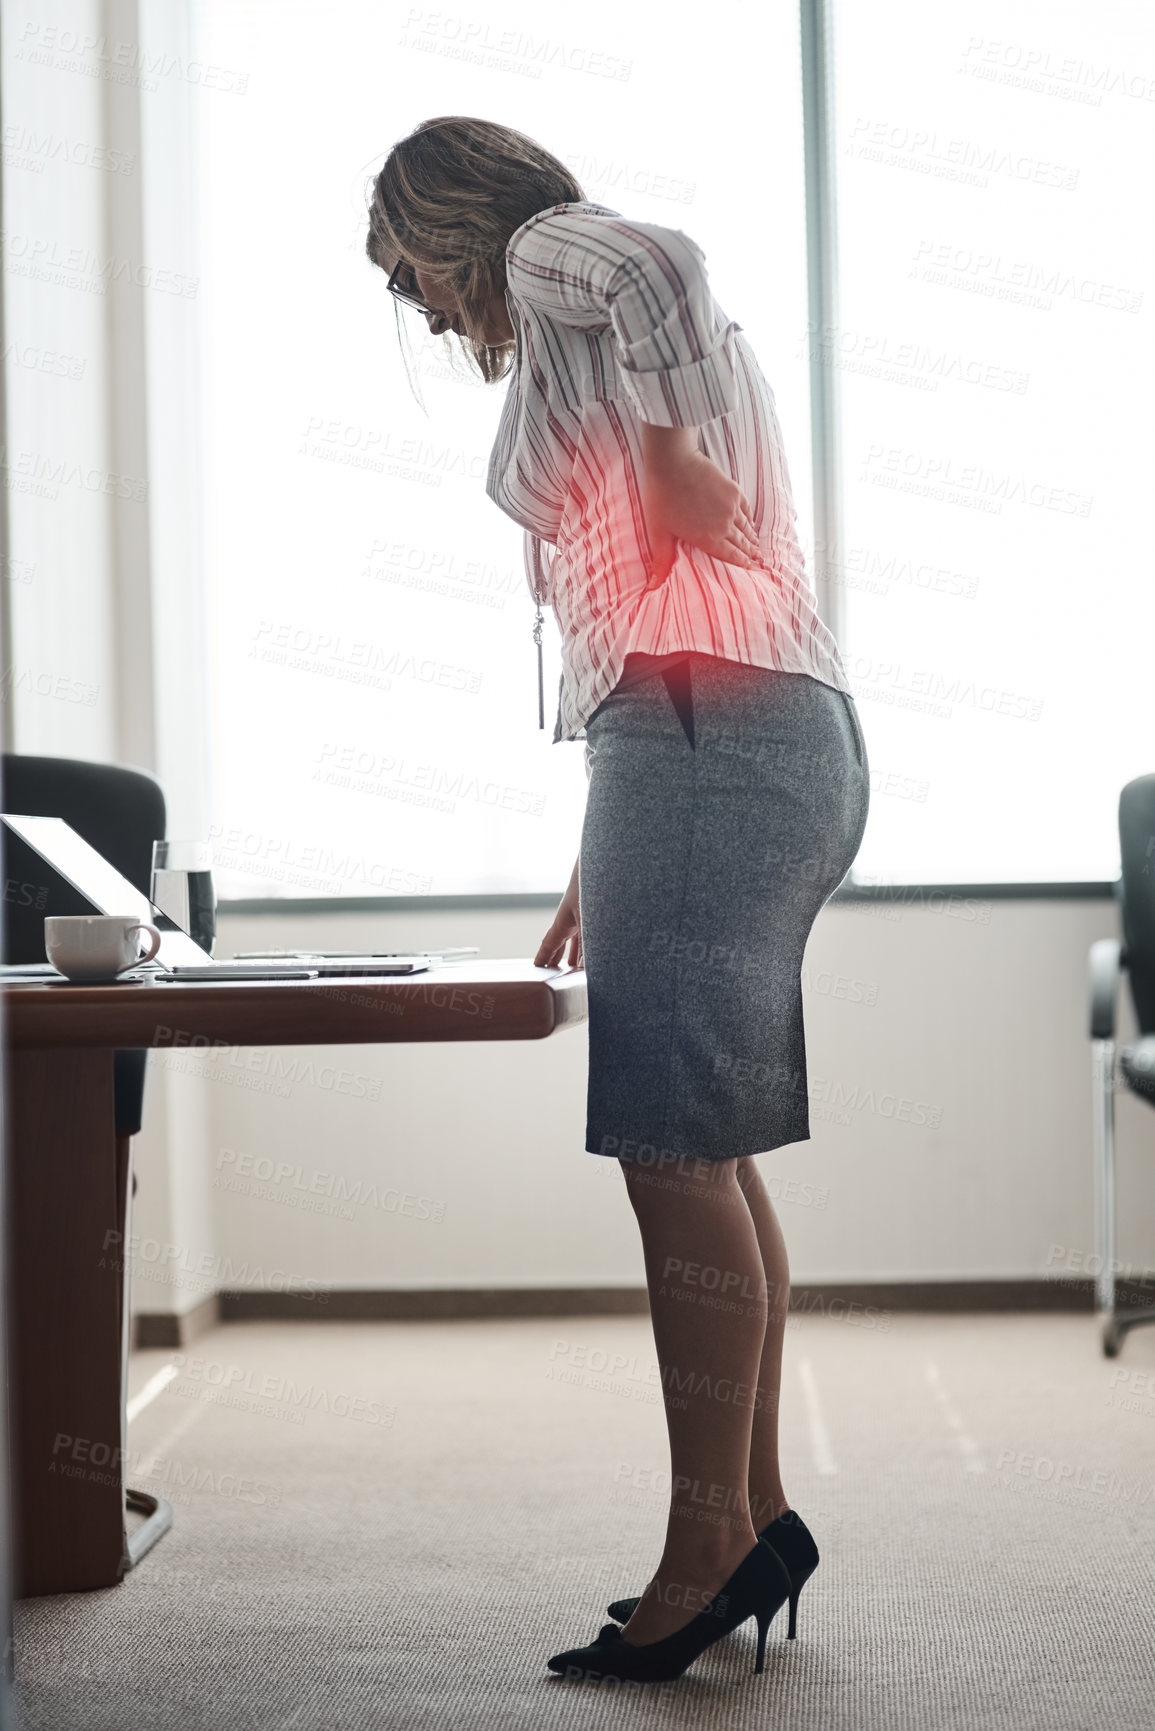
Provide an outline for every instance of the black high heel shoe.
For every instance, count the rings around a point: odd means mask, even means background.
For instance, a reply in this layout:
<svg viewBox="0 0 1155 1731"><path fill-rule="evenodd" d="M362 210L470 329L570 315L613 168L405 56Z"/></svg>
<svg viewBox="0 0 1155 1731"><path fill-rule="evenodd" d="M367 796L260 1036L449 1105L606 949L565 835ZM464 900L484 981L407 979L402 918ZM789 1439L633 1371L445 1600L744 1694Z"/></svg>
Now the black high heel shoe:
<svg viewBox="0 0 1155 1731"><path fill-rule="evenodd" d="M759 1628L755 1672L763 1671L766 1636L770 1621L791 1593L790 1576L778 1553L760 1539L705 1607L685 1626L657 1642L637 1646L625 1640L616 1622L605 1625L593 1643L557 1654L548 1660L550 1670L577 1680L612 1677L635 1681L667 1681L678 1677L711 1645L754 1616Z"/></svg>
<svg viewBox="0 0 1155 1731"><path fill-rule="evenodd" d="M801 1516L792 1510L787 1510L761 1530L758 1536L761 1541L770 1545L782 1560L790 1579L788 1639L796 1638L798 1600L802 1587L814 1572L820 1559L816 1544ZM640 1601L639 1596L612 1602L607 1608L609 1615L622 1625L628 1622Z"/></svg>

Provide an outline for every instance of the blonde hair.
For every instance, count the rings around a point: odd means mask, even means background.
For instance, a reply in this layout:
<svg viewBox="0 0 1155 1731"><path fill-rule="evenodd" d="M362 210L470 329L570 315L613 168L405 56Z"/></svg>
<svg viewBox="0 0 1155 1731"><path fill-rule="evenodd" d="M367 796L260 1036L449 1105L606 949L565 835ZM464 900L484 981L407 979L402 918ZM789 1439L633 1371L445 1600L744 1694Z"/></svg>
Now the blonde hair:
<svg viewBox="0 0 1155 1731"><path fill-rule="evenodd" d="M511 368L517 347L512 341L492 346L481 337L491 300L504 294L506 286L505 251L512 234L531 216L553 204L585 200L583 189L563 163L531 138L499 123L469 117L447 116L426 120L393 146L373 183L365 252L376 267L391 269L399 259L447 283L457 297L465 330L459 341L488 384L503 378Z"/></svg>

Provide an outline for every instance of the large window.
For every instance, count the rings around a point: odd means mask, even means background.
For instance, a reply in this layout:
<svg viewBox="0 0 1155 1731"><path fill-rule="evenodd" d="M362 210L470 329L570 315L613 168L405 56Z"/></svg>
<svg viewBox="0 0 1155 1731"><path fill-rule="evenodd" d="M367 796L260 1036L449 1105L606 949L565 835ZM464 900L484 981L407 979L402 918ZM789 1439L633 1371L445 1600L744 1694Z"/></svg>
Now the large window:
<svg viewBox="0 0 1155 1731"><path fill-rule="evenodd" d="M1117 789L1153 766L1148 673L1154 609L1146 532L1152 247L1144 199L1155 86L1155 14L1138 0L1042 7L1017 1L835 3L832 139L837 197L837 318L833 329L807 327L798 0L752 8L729 0L694 32L656 28L649 6L511 6L498 15L403 4L196 0L204 60L237 70L237 99L205 106L203 124L207 534L215 689L214 806L219 882L225 895L334 896L560 889L575 855L586 788L580 745L551 743L560 668L553 620L546 623L546 731L537 729L536 667L520 531L484 495L486 465L508 381L485 388L456 346L407 313L421 402L412 393L383 279L363 258L366 184L393 141L432 114L478 113L530 132L569 164L590 197L634 217L683 229L704 247L717 300L748 332L778 398L806 557L838 594L840 641L871 751L873 806L855 877L862 883L1105 880L1117 872ZM816 354L838 390L839 544L813 545L808 370Z"/></svg>
<svg viewBox="0 0 1155 1731"><path fill-rule="evenodd" d="M227 896L301 896L561 890L577 851L586 784L581 745L551 742L560 667L555 624L546 616L546 730L539 732L532 604L523 574L521 530L487 499L483 481L507 383L484 387L450 338L432 339L418 313L409 315L422 407L412 394L383 277L364 258L366 184L392 143L425 117L461 112L503 121L537 138L570 166L588 196L626 215L684 230L704 248L719 304L747 330L778 399L804 542L811 540L804 208L798 14L794 0L754 8L729 0L690 30L664 28L650 6L532 4L462 11L405 4L202 0L196 11L204 60L244 75L243 91L204 110L203 163L207 540L215 687L214 808L218 887Z"/></svg>
<svg viewBox="0 0 1155 1731"><path fill-rule="evenodd" d="M1040 5L988 0L944 5L891 0L837 8L836 117L841 304L836 329L811 334L842 387L843 544L828 553L843 608L842 643L874 766L873 810L857 869L862 881L1099 881L1117 875L1117 791L1129 777L1155 769L1151 658L1155 621L1150 546L1153 225L1148 217L1155 90L1155 11L1138 0Z"/></svg>

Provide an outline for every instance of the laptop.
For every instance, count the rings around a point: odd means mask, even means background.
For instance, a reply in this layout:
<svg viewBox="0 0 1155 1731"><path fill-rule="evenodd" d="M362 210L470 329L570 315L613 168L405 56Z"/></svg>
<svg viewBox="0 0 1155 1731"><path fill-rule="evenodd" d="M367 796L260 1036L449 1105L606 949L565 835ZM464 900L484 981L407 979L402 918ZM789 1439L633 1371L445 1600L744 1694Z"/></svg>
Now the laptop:
<svg viewBox="0 0 1155 1731"><path fill-rule="evenodd" d="M100 913L129 914L156 927L162 937L157 957L132 972L161 979L296 978L349 974L406 975L429 969L432 962L450 958L451 952L421 952L372 955L292 952L284 956L217 961L153 903L61 818L0 813L0 824L38 854L65 882ZM40 965L4 967L0 977L58 978L58 971L47 961Z"/></svg>

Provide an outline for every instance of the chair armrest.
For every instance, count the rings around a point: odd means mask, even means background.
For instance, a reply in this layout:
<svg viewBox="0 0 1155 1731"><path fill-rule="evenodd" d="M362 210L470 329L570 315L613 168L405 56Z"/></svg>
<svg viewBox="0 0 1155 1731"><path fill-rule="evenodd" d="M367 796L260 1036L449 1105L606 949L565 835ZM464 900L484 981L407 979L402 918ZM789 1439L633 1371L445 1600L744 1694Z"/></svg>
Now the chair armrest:
<svg viewBox="0 0 1155 1731"><path fill-rule="evenodd" d="M1089 961L1090 983L1090 1038L1095 1039L1112 1039L1115 1033L1117 988L1120 971L1126 965L1122 945L1117 939L1101 939L1090 946Z"/></svg>

